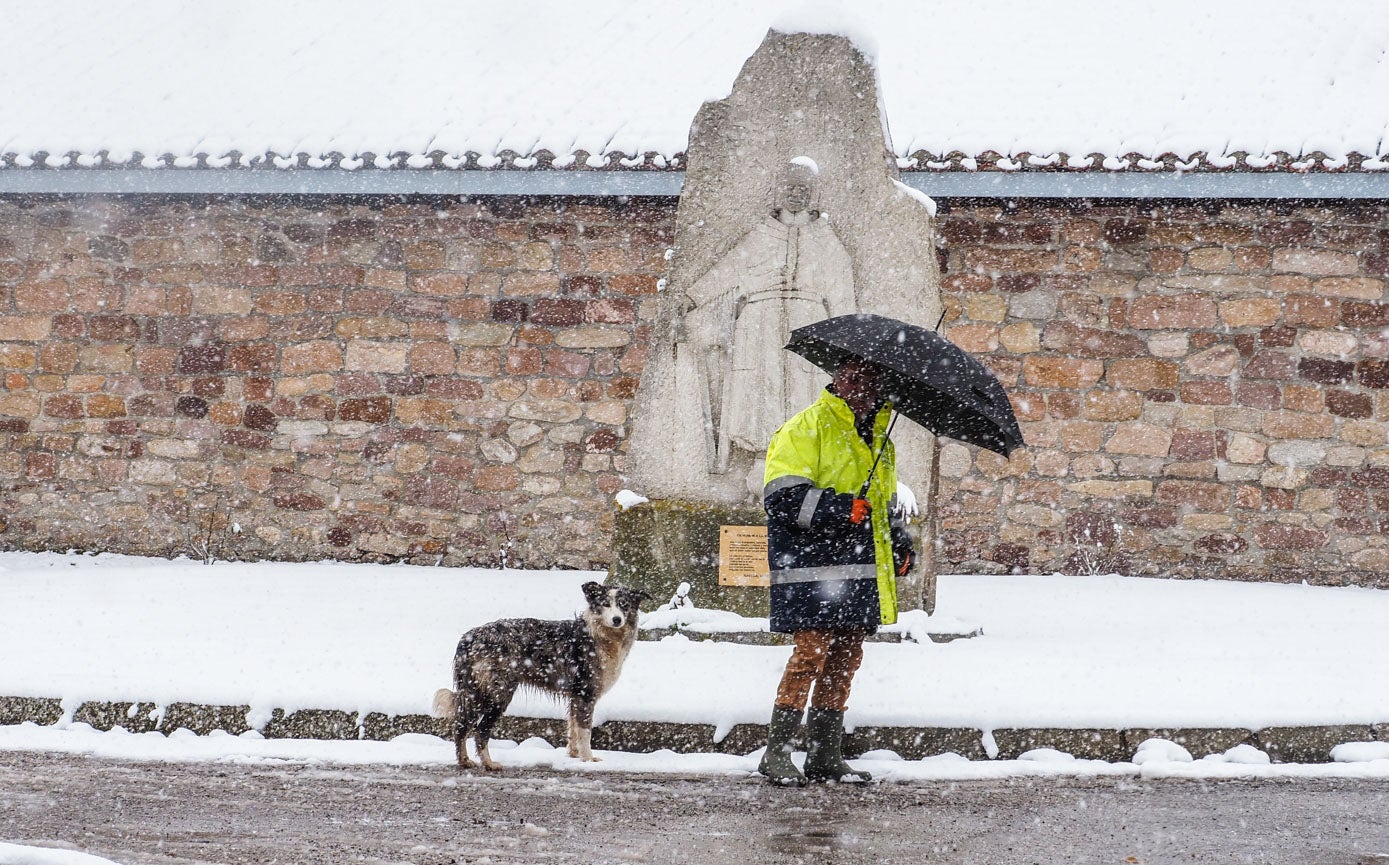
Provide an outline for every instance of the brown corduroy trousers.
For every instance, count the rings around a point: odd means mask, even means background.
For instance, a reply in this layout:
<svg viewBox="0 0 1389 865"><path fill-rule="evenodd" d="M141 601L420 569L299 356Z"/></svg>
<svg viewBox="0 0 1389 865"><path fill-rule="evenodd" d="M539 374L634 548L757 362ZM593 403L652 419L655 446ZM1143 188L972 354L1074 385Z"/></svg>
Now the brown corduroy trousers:
<svg viewBox="0 0 1389 865"><path fill-rule="evenodd" d="M809 696L813 708L841 711L846 709L852 680L862 661L865 632L857 630L803 630L794 632L795 647L786 667L777 692L776 706L799 711L805 708Z"/></svg>

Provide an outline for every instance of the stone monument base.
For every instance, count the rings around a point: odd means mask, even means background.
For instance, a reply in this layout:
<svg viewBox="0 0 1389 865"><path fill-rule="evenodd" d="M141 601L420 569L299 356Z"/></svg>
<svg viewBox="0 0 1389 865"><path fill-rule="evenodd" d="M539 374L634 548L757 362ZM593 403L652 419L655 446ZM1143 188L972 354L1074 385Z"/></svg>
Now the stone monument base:
<svg viewBox="0 0 1389 865"><path fill-rule="evenodd" d="M766 526L765 512L759 507L714 505L671 499L646 502L618 512L615 522L610 582L646 591L658 607L671 599L682 582L690 584L690 600L700 608L727 610L749 618L769 616L769 595L766 586L720 585L719 574L720 533L723 526Z"/></svg>

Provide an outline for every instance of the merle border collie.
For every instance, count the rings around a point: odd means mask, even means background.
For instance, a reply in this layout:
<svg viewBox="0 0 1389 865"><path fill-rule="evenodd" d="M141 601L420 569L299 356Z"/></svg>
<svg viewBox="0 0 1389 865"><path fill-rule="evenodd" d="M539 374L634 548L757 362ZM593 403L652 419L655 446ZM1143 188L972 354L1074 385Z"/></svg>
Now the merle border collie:
<svg viewBox="0 0 1389 865"><path fill-rule="evenodd" d="M439 689L434 697L434 715L452 720L459 769L472 768L465 741L471 734L482 766L490 772L501 768L489 755L488 744L495 726L508 707L518 686L529 686L568 700L568 755L586 761L597 761L591 750L592 721L597 700L615 684L636 637L639 605L651 597L638 590L589 582L582 586L588 607L571 621L549 621L529 618L499 620L474 628L461 636L454 658L454 689Z"/></svg>

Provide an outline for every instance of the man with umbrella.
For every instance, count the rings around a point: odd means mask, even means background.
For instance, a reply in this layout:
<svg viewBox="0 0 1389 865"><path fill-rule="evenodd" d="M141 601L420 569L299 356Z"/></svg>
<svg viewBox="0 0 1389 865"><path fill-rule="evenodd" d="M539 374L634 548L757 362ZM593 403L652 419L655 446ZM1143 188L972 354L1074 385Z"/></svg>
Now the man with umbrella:
<svg viewBox="0 0 1389 865"><path fill-rule="evenodd" d="M911 542L895 512L897 476L894 446L888 438L895 408L930 429L1008 453L1022 441L1015 417L1000 385L982 365L933 332L876 315L858 314L830 319L798 329L786 347L833 371L833 380L816 401L782 425L772 437L766 459L764 506L767 513L772 631L793 633L795 645L779 685L759 772L778 785L800 786L809 781L865 782L872 776L849 766L842 756L844 716L852 679L861 662L865 636L897 620L896 578L909 572L914 563ZM803 773L791 760L791 743L808 700L807 750Z"/></svg>

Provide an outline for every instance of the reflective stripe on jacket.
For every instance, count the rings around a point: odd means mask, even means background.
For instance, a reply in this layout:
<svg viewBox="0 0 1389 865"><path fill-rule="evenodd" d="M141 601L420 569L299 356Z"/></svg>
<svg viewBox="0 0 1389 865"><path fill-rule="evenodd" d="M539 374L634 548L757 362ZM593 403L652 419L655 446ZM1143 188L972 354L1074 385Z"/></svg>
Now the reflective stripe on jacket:
<svg viewBox="0 0 1389 865"><path fill-rule="evenodd" d="M825 389L817 401L787 421L772 437L766 458L764 504L768 517L768 552L771 582L771 630L782 632L814 628L857 628L871 631L898 618L890 515L897 483L894 447L885 437L891 410L886 404L875 418L872 449L856 430L853 413L844 400ZM853 498L860 492L879 449L884 449L867 495L872 508L871 517L856 525L849 521Z"/></svg>

